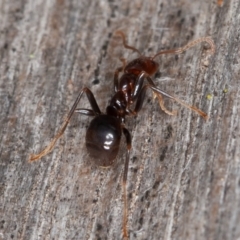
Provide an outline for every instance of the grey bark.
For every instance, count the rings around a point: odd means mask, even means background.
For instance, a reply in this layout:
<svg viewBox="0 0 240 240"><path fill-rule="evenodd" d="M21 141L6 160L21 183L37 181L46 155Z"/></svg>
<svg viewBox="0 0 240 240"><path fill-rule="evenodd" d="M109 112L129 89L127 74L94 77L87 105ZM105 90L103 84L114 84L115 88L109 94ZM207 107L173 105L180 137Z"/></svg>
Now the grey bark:
<svg viewBox="0 0 240 240"><path fill-rule="evenodd" d="M154 80L160 88L197 107L208 113L210 119L206 122L198 115L173 102L166 100L166 107L179 111L176 116L170 116L162 112L149 91L142 111L137 118L128 117L126 125L132 134L133 144L128 175L129 223L130 239L240 239L240 148L239 119L240 93L239 89L240 67L239 57L240 23L240 4L238 0L210 1L137 0L127 1L87 1L69 0L8 1L0 0L0 125L0 239L121 239L123 209L121 184L125 151L124 141L114 166L109 169L101 169L92 164L84 144L85 132L91 118L75 115L64 135L52 152L40 161L30 164L28 160L30 154L39 152L54 136L81 89L86 85L92 90L103 112L113 92L113 76L115 69L121 65L120 56L130 60L137 56L123 48L121 40L113 35L116 30L121 29L126 33L129 44L136 46L145 55L152 55L161 49L168 49L181 46L194 39L204 36L212 36L216 45L216 53L206 61L207 45L201 44L178 56L163 56L158 58L160 69ZM84 97L78 107L89 107L88 100Z"/></svg>

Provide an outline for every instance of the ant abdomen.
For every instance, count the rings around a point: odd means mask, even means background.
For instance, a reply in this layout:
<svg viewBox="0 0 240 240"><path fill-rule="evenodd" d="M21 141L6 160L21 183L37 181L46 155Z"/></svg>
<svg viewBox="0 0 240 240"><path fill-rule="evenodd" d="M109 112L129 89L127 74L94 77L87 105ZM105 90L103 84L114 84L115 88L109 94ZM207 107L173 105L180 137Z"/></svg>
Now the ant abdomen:
<svg viewBox="0 0 240 240"><path fill-rule="evenodd" d="M120 121L116 118L105 114L103 115L98 115L91 121L90 125L87 130L86 137L86 146L89 154L93 159L98 166L107 167L112 165L118 153L121 139L122 130Z"/></svg>

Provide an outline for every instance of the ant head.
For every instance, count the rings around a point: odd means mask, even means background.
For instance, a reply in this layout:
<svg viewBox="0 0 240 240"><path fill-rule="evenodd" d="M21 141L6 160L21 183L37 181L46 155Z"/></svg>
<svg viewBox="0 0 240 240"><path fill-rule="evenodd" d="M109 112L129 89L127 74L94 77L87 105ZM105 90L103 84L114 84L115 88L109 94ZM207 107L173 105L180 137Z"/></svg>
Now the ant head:
<svg viewBox="0 0 240 240"><path fill-rule="evenodd" d="M142 72L144 72L151 76L156 73L159 67L159 66L158 62L154 61L153 58L149 57L141 56L140 57L135 59L127 64L125 68L125 72L130 73L134 73L132 74L138 75Z"/></svg>
<svg viewBox="0 0 240 240"><path fill-rule="evenodd" d="M150 76L156 73L159 67L159 63L155 61L154 60L153 58L149 57L144 57L143 60L145 61L146 67L146 71Z"/></svg>

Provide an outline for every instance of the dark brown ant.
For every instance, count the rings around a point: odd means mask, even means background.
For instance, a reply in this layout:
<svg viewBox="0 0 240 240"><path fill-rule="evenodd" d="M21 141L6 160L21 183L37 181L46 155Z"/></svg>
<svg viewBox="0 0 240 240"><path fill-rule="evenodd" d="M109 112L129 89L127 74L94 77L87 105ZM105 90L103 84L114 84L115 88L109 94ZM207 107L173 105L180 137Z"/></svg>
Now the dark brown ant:
<svg viewBox="0 0 240 240"><path fill-rule="evenodd" d="M143 56L136 48L127 44L124 33L120 30L115 33L121 36L125 48L130 49L138 53L141 56L127 63L122 59L123 66L118 68L115 72L114 77L114 95L106 109L106 114L101 112L94 96L92 92L86 87L82 89L72 107L59 131L47 147L38 154L31 155L29 161L32 162L37 160L49 153L53 148L56 142L63 134L71 118L75 112L85 115L94 117L87 130L86 137L86 146L89 153L95 160L96 164L103 167L108 167L112 165L115 160L118 153L122 132L125 136L127 145L127 150L123 176L123 190L124 202L123 225L123 237L128 239L128 232L127 228L128 220L127 193L126 186L131 145L131 134L125 126L125 118L127 115L134 116L141 110L145 97L146 90L149 89L153 92L154 96L158 98L159 104L162 110L168 114L172 115L176 114L166 109L164 105L163 96L167 97L198 113L204 120L208 118L207 114L195 107L187 104L183 102L179 99L157 88L151 77L158 71L159 65L154 59L159 55L168 54L179 54L199 43L206 42L210 45L212 55L216 49L214 43L210 37L205 37L195 40L180 48L170 50L160 51L152 57ZM84 92L86 94L92 109L76 108ZM123 72L122 77L118 77L120 72ZM131 108L134 103L135 107Z"/></svg>

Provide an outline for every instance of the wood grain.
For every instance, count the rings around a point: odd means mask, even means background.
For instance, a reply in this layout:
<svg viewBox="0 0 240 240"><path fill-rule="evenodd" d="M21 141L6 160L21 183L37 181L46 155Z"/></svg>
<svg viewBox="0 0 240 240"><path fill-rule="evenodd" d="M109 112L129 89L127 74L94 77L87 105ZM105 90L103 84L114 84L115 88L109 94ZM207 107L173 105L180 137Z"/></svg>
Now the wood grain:
<svg viewBox="0 0 240 240"><path fill-rule="evenodd" d="M127 126L133 136L133 148L130 161L128 187L129 199L129 239L240 239L240 134L239 130L240 102L240 47L240 4L238 0L211 1L173 0L92 1L64 0L8 1L0 0L0 121L1 125L0 140L0 239L121 239L123 207L121 185L125 148L124 144L113 168L100 170L90 162L84 143L86 128L89 124L90 118L76 115L52 153L35 163L29 164L27 160L31 153L36 153L46 146L58 129L80 90L85 86L91 88L103 112L113 92L113 72L121 63L119 57L133 59L136 55L122 47L121 39L113 35L118 28L126 33L129 44L136 46L143 54L151 56L161 49L168 49L181 46L194 39L205 36L212 36L216 45L216 53L206 61L207 45L201 44L180 55L159 57L160 69L154 80L160 88L207 112L210 118L207 122L194 113L166 99L166 107L179 111L177 116L169 116L161 111L149 92L145 105L138 117L127 119ZM85 97L79 105L87 107L88 103Z"/></svg>

